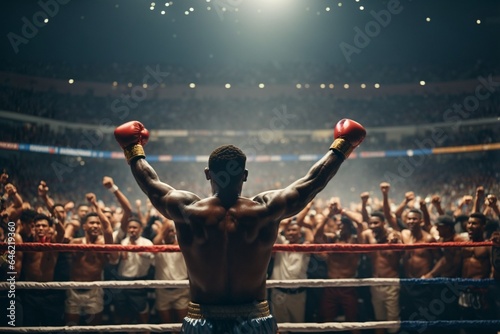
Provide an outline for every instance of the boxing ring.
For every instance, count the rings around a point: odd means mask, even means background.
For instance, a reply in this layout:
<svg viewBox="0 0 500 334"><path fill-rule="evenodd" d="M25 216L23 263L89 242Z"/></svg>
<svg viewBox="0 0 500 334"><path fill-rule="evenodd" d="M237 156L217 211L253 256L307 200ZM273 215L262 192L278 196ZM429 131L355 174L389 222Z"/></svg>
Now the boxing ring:
<svg viewBox="0 0 500 334"><path fill-rule="evenodd" d="M475 328L500 330L500 320L466 320L408 321L399 321L337 322L311 323L278 323L279 331L300 332L331 332L353 330L378 329L422 330L435 328L452 329ZM310 279L288 280L267 280L267 288L305 288L380 286L391 286L433 284L445 285L451 290L457 291L461 287L486 287L500 283L492 279L437 278L421 279L375 278L360 278L358 279ZM335 252L344 253L367 253L380 250L391 250L400 251L425 248L453 248L491 246L491 242L449 242L445 243L395 244L345 244L275 245L272 250L278 251L317 253ZM72 281L58 282L33 282L19 281L15 282L16 289L49 289L92 288L97 287L115 289L159 288L188 288L188 280L174 281L145 280L129 281L111 281L77 282ZM107 332L139 331L162 332L166 331L179 332L182 326L178 324L130 324L86 326L30 327L0 327L0 333L88 332L98 331ZM172 245L144 246L100 245L80 244L76 245L37 243L16 244L16 251L62 251L66 252L85 251L105 252L116 251L141 252L178 252L180 247ZM1 282L0 290L9 290L10 282ZM0 250L7 250L7 244L0 244Z"/></svg>

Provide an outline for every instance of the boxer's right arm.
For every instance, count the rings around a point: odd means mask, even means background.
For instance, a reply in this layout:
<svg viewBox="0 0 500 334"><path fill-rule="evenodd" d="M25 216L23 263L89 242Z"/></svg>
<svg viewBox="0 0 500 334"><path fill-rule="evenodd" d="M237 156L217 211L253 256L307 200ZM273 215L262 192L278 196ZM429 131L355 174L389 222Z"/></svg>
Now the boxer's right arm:
<svg viewBox="0 0 500 334"><path fill-rule="evenodd" d="M164 216L177 222L185 221L182 209L184 206L192 203L200 199L198 196L192 193L183 191L178 191L168 184L161 182L156 172L145 159L145 155L143 147L147 142L149 138L149 131L139 122L135 121L131 121L116 128L114 134L116 139L123 149L127 161L130 165L133 175L141 189L148 197L157 210Z"/></svg>
<svg viewBox="0 0 500 334"><path fill-rule="evenodd" d="M184 216L182 208L201 199L198 196L190 192L178 190L160 180L156 172L145 159L137 159L131 163L131 170L138 184L142 190L148 197L155 208L164 216L169 219L179 222L186 220Z"/></svg>

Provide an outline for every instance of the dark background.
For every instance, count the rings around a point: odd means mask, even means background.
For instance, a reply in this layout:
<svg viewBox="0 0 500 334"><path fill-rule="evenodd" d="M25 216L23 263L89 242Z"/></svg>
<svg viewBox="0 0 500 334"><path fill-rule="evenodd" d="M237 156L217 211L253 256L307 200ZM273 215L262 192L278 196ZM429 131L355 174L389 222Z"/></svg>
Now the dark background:
<svg viewBox="0 0 500 334"><path fill-rule="evenodd" d="M77 63L116 62L189 64L218 65L244 63L305 61L331 63L353 66L369 64L448 64L458 62L470 62L479 58L489 61L497 61L499 54L500 2L492 0L470 1L405 0L400 2L401 12L392 16L390 24L381 30L361 53L353 55L351 64L347 64L338 45L343 42L353 45L354 27L364 28L366 23L373 20L370 11L387 9L388 1L360 1L250 0L174 1L172 6L166 7L164 2L155 2L155 9L150 11L151 1L135 0L73 0L59 6L58 13L49 20L27 44L19 45L19 53L15 53L8 38L8 32L22 36L23 16L33 23L33 15L42 9L38 1L16 0L4 1L0 13L0 49L0 60L5 63L33 61L64 61ZM195 9L189 16L183 13L191 7ZM220 10L225 5L229 8L225 13ZM477 19L482 20L480 25L475 24ZM166 15L161 15L161 10L166 10ZM426 17L431 17L431 22L426 22ZM362 5L366 8L362 11L358 8Z"/></svg>

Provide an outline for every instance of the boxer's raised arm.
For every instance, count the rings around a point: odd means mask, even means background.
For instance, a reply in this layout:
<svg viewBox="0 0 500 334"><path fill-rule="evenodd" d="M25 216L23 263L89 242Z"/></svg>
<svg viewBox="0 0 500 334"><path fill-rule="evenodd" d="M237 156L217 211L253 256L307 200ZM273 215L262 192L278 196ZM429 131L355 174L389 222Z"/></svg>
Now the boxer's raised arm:
<svg viewBox="0 0 500 334"><path fill-rule="evenodd" d="M127 161L130 165L133 175L141 189L148 197L157 210L164 216L177 222L185 220L182 210L183 206L187 205L199 200L199 197L192 193L184 191L180 191L165 183L161 182L156 172L145 159L145 153L143 147L147 142L149 138L149 131L139 121L131 121L116 128L114 134L116 139L123 149Z"/></svg>
<svg viewBox="0 0 500 334"><path fill-rule="evenodd" d="M319 161L314 164L306 175L285 188L280 190L270 191L257 195L254 200L264 203L268 209L267 213L273 221L277 221L296 214L302 210L328 183L336 173L342 163L349 155L363 140L366 134L365 129L358 123L351 120L344 119L337 123L334 132L335 139L330 148L329 152L324 155Z"/></svg>
<svg viewBox="0 0 500 334"><path fill-rule="evenodd" d="M169 219L179 222L184 221L185 219L182 208L185 206L197 201L200 199L197 195L186 191L177 190L171 186L161 181L155 171L145 159L137 159L131 163L131 170L139 186L148 197L155 208L164 216Z"/></svg>

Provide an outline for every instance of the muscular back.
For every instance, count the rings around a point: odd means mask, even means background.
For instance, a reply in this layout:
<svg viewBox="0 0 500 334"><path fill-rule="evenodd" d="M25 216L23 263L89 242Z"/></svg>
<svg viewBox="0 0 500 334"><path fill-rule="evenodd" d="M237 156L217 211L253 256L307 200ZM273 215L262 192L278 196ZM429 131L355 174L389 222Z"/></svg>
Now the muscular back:
<svg viewBox="0 0 500 334"><path fill-rule="evenodd" d="M252 302L265 299L265 284L267 268L277 233L278 222L269 221L266 207L261 203L242 197L238 198L234 204L227 208L223 206L219 198L211 197L196 202L185 207L185 221L176 221L179 244L188 268L191 285L191 297L194 302L207 304L216 303L223 303L227 304Z"/></svg>
<svg viewBox="0 0 500 334"><path fill-rule="evenodd" d="M345 153L336 148L332 148L310 168L306 175L284 188L265 192L250 199L240 197L242 187L247 178L248 172L236 170L232 160L227 160L226 171L216 171L205 168L205 176L210 182L213 196L202 200L196 194L176 189L160 180L157 174L145 159L139 158L131 161L131 169L136 181L158 211L175 222L179 244L187 265L190 282L192 301L203 304L229 304L244 303L265 300L265 279L273 245L276 239L279 221L297 214L323 189L338 170L344 159ZM337 144L345 144L346 153L360 143L351 146L348 140L338 137ZM364 138L365 130L361 128L355 137ZM225 146L234 152L243 154L238 149ZM229 174L233 175L230 182L226 183ZM221 180L220 173L226 176L226 180Z"/></svg>

